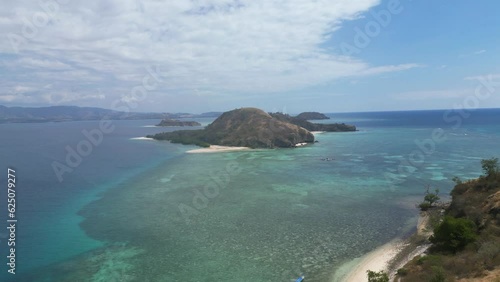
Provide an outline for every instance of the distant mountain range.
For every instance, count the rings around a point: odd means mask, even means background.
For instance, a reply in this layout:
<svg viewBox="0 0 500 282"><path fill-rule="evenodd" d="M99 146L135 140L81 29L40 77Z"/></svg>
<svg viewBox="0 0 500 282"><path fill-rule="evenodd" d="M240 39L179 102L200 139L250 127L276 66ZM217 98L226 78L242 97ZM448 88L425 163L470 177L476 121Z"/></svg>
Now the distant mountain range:
<svg viewBox="0 0 500 282"><path fill-rule="evenodd" d="M95 120L105 119L116 120L160 119L216 117L221 116L222 112L212 112L200 114L178 113L159 113L123 112L106 109L90 107L64 106L57 106L33 108L29 107L7 107L0 105L0 123L12 123L35 122L51 122L72 121Z"/></svg>

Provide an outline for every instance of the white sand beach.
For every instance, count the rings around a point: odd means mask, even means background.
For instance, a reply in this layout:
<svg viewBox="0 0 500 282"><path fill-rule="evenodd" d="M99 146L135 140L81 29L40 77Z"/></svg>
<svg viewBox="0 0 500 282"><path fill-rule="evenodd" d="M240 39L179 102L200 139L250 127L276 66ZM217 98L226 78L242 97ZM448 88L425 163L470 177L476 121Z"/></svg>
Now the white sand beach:
<svg viewBox="0 0 500 282"><path fill-rule="evenodd" d="M235 147L227 146L211 145L210 147L206 148L195 149L187 151L187 153L210 153L225 152L240 151L249 150L252 148L246 147Z"/></svg>
<svg viewBox="0 0 500 282"><path fill-rule="evenodd" d="M389 273L391 281L394 279L394 270L400 268L417 256L421 255L429 248L430 244L423 244L415 245L411 244L406 240L396 239L381 246L369 253L359 258L357 258L341 266L336 272L331 282L347 281L348 282L361 282L368 281L367 272L369 270L377 272L383 270ZM425 213L421 213L417 223L415 235L428 238L432 233L429 229L429 216ZM408 253L402 257L398 257L399 253ZM391 263L391 269L388 269Z"/></svg>
<svg viewBox="0 0 500 282"><path fill-rule="evenodd" d="M153 138L143 137L133 137L135 138L130 138L130 140L154 140Z"/></svg>
<svg viewBox="0 0 500 282"><path fill-rule="evenodd" d="M376 249L362 257L356 259L340 267L337 271L332 281L333 282L341 281L352 282L361 282L368 281L367 276L367 270L377 271L384 270L386 271L389 264L396 256L403 247L403 241L399 240L394 240Z"/></svg>

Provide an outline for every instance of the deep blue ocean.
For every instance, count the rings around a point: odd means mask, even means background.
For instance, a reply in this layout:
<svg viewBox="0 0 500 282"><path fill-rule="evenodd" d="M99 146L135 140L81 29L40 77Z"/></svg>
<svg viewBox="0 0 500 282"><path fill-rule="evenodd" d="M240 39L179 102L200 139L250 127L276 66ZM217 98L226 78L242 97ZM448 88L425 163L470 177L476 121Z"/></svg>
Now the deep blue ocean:
<svg viewBox="0 0 500 282"><path fill-rule="evenodd" d="M419 111L328 114L332 119L318 122L343 122L356 125L360 131L345 133L323 133L316 135L317 143L302 148L203 154L185 153L193 147L135 138L177 128L153 128L159 120L113 121L114 131L103 134L102 142L92 145L83 132L99 129L99 121L46 123L0 124L0 193L2 224L0 235L1 281L291 281L303 272L309 281L331 281L337 267L397 237L406 236L414 230L418 212L414 205L422 198L427 186L438 188L444 201L453 186L452 177L475 178L481 174L480 159L500 157L500 109L486 109L470 111ZM16 275L7 273L7 168L16 170ZM68 152L79 149L85 153L74 167L67 164ZM68 169L58 176L54 169L54 163L66 165ZM202 125L212 120L202 119Z"/></svg>

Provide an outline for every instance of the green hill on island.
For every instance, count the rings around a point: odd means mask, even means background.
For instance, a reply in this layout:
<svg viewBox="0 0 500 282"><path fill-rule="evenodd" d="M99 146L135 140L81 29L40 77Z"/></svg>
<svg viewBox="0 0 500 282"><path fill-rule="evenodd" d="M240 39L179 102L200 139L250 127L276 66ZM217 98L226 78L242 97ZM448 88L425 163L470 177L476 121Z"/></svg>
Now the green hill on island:
<svg viewBox="0 0 500 282"><path fill-rule="evenodd" d="M168 140L174 143L188 144L192 144L204 147L212 145L233 146L241 146L253 148L286 148L295 147L297 144L314 142L314 136L309 130L289 122L276 118L265 112L256 108L241 108L224 113L211 124L204 129L198 130L182 130L178 131L161 133L147 136L158 140Z"/></svg>
<svg viewBox="0 0 500 282"><path fill-rule="evenodd" d="M330 117L318 112L303 112L296 116L296 118L307 120L317 120L330 119Z"/></svg>
<svg viewBox="0 0 500 282"><path fill-rule="evenodd" d="M241 146L253 148L295 147L297 144L314 142L314 136L307 130L296 125L273 118L271 115L259 109L253 108L242 108L224 113L211 124L204 129L200 130L183 130L156 134L148 137L160 140L168 140L174 143L191 144L206 147L211 145L234 146Z"/></svg>

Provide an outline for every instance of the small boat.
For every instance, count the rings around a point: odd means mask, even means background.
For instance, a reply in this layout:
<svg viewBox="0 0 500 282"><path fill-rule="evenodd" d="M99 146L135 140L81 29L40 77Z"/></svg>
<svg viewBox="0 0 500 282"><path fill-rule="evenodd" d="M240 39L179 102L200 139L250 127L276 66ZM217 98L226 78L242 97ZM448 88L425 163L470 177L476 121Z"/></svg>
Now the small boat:
<svg viewBox="0 0 500 282"><path fill-rule="evenodd" d="M295 282L304 282L305 277L303 275L299 277Z"/></svg>

